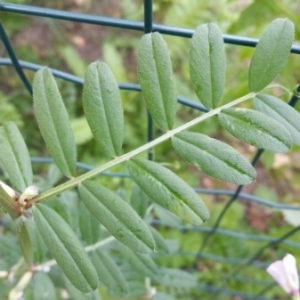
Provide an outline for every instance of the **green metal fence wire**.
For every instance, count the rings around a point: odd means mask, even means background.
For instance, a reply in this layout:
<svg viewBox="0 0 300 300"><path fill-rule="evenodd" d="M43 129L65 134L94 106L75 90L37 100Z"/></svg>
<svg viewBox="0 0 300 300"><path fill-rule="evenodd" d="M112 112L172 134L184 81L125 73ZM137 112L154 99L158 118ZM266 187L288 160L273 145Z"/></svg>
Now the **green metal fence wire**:
<svg viewBox="0 0 300 300"><path fill-rule="evenodd" d="M262 296L276 285L273 281L267 281L263 282L240 276L238 275L245 268L250 266L260 268L264 268L268 265L262 262L258 259L265 250L281 243L299 249L300 243L295 242L287 239L299 231L300 226L293 229L278 238L274 238L262 235L251 235L218 228L226 213L233 203L238 200L258 203L261 205L278 209L300 210L300 206L294 206L277 203L251 195L242 192L243 186L238 186L235 191L225 190L194 188L196 192L201 194L226 195L231 197L225 205L212 228L206 227L189 227L180 225L176 227L178 230L187 231L195 231L206 235L199 249L198 253L180 252L176 254L183 256L190 256L195 258L195 263L200 259L213 260L236 265L235 269L229 274L220 278L220 286L215 286L198 284L196 289L212 294L210 299L216 299L219 294L231 296L241 296L243 299L270 300L274 299ZM0 11L25 15L36 16L67 21L77 22L146 32L158 31L163 34L186 38L191 38L194 30L168 26L159 24L153 24L152 19L152 0L144 0L144 21L140 22L95 15L70 12L47 8L7 3L0 0ZM205 253L203 252L208 242L213 235L223 235L241 240L266 243L259 247L256 253L251 257L246 259L218 256L211 253ZM23 70L26 69L35 71L43 67L43 66L20 60L18 58L3 25L0 20L0 37L9 57L7 58L0 58L0 65L12 66L30 94L32 94L32 87ZM263 286L259 293L255 294L244 293L243 291L226 289L226 284L231 281L242 282L249 282ZM241 46L255 47L258 41L257 39L239 36L224 34L223 37L225 43ZM83 79L74 75L54 69L50 69L54 76L81 85L83 84ZM203 112L209 111L204 106L196 102L178 95L178 102L181 104ZM139 84L129 83L120 83L119 88L125 90L135 91L139 92L141 90ZM295 106L299 100L300 96L300 86L298 86L289 102L290 106ZM148 113L148 141L153 140L153 122L151 117ZM32 162L37 163L54 163L51 158L32 157ZM104 176L128 178L130 176L126 173L104 172ZM255 166L264 151L263 149L259 149L253 158L252 165ZM293 45L291 49L291 53L300 54L300 45ZM91 166L78 162L77 167L86 170L92 170ZM161 226L170 226L158 220L154 220L152 225ZM148 154L149 159L154 158L151 150Z"/></svg>

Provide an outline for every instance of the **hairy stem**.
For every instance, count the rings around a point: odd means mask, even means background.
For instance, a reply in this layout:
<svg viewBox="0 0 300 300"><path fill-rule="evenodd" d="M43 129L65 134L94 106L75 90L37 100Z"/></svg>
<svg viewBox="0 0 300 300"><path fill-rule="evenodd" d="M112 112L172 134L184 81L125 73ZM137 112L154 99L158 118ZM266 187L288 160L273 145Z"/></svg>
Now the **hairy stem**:
<svg viewBox="0 0 300 300"><path fill-rule="evenodd" d="M72 188L73 188L82 182L91 178L119 164L124 162L141 153L148 150L165 141L171 138L175 135L200 123L209 118L218 114L222 110L236 105L254 97L257 93L250 93L246 95L233 101L218 108L212 110L207 113L196 118L191 121L184 124L174 129L167 132L163 135L156 139L142 146L112 160L84 174L77 177L73 178L66 182L45 192L42 193L30 201L29 204L31 206L35 203L44 201L48 198L52 197Z"/></svg>

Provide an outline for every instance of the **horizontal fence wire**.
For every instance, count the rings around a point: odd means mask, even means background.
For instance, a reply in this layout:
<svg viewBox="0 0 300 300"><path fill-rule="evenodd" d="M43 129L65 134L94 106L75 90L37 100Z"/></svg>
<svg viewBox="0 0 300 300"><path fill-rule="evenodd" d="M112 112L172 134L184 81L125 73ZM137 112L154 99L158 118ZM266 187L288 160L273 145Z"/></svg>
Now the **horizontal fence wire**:
<svg viewBox="0 0 300 300"><path fill-rule="evenodd" d="M221 275L223 282L219 287L208 285L198 284L196 289L208 292L212 294L211 299L216 299L217 295L221 293L225 295L242 297L244 299L250 299L273 300L273 298L266 298L262 296L277 284L268 281L264 282L265 287L258 293L253 295L234 290L227 289L225 285L232 280L239 282L250 280L238 275L245 266L255 266L259 268L264 268L269 264L256 260L265 250L280 243L300 249L300 243L295 242L287 239L299 231L300 227L294 228L279 238L274 238L262 235L245 234L219 228L221 222L230 206L238 199L255 203L275 209L300 210L300 206L288 205L277 203L241 192L244 186L240 186L235 191L227 190L194 188L197 193L202 194L222 195L231 197L223 209L216 222L213 227L197 227L178 225L176 229L184 231L193 231L205 233L207 234L202 244L200 249L197 253L185 252L181 251L176 254L183 256L195 257L195 263L200 258L238 265L230 274L223 276ZM187 38L191 38L195 30L189 29L181 28L152 23L152 0L144 0L144 22L125 20L102 16L70 12L60 10L17 4L0 2L0 11L32 16L36 16L67 21L77 22L124 29L139 31L147 33L153 31L157 31L163 34ZM264 246L260 247L252 257L247 259L225 257L203 252L210 238L213 234L223 235L242 240L261 242L267 242ZM7 51L9 58L0 58L0 65L11 66L15 68L17 74L30 94L32 94L32 87L23 70L26 69L36 71L43 67L43 66L29 62L19 60L7 35L3 25L0 23L0 36L4 46ZM224 43L242 46L255 47L259 39L223 34ZM83 79L68 73L58 70L49 68L54 76L77 84L83 84ZM178 102L184 105L203 112L209 111L201 104L181 96L178 96ZM138 84L130 83L119 83L119 88L123 90L140 91L141 89ZM153 140L153 122L151 116L148 114L148 141ZM300 97L300 87L298 86L293 95L289 103L291 106L295 106ZM106 176L128 178L129 174L120 172L116 173L107 171L100 175ZM51 158L31 157L33 163L54 163ZM251 162L253 166L257 163L264 150L259 149ZM78 162L76 167L86 170L94 169L91 166ZM300 54L300 45L292 45L291 49L291 53ZM171 226L155 218L152 223L157 226ZM253 280L257 285L262 285L261 281ZM150 151L147 158L152 159L152 154Z"/></svg>

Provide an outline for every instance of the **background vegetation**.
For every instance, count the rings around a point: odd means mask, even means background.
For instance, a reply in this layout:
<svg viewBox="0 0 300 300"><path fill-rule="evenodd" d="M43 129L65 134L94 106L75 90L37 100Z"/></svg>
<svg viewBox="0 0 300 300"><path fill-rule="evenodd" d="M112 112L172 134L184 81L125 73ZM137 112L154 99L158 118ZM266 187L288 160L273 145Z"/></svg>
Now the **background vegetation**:
<svg viewBox="0 0 300 300"><path fill-rule="evenodd" d="M143 33L84 24L8 14L1 11L0 16L20 59L66 71L82 77L88 64L96 60L103 60L108 64L119 82L137 82L136 69L136 54L138 43ZM199 25L208 22L217 23L223 33L241 35L255 38L260 36L265 26L277 17L288 17L296 25L295 39L300 41L299 19L300 5L297 1L239 0L215 0L207 1L189 0L187 5L187 0L154 0L154 22L184 28L195 28ZM234 259L250 257L263 244L259 242L240 240L217 234L211 240L205 250L206 257L199 259L195 267L193 263L195 254L198 250L205 234L195 231L180 230L178 220L169 219L169 226L158 228L165 238L177 240L181 246L179 254L169 255L158 261L165 267L184 269L197 269L200 285L220 285L236 264ZM300 148L295 146L289 154L274 154L265 151L257 167L258 176L256 182L244 188L244 191L278 203L295 204L300 203ZM1 66L0 85L0 124L11 120L15 121L24 136L32 156L48 156L33 116L32 100L12 68ZM275 211L254 203L239 201L232 206L221 224L221 228L249 234L277 237L290 230L294 224L289 223L282 211ZM134 20L143 20L143 2L130 0L112 1L75 0L59 1L18 0L10 2L49 7ZM101 157L83 116L80 100L82 91L80 86L58 79L59 87L70 114L78 148L79 161L94 166L103 162ZM228 63L225 93L222 102L226 103L247 93L247 67L254 49L240 46L226 45ZM146 110L139 93L122 91L123 102L125 113L125 151L132 149L145 142L147 137ZM155 148L154 156L156 161L163 162L191 185L195 187L210 188L226 188L235 189L234 185L222 183L205 175L180 159L167 142ZM196 100L189 78L188 61L189 39L165 36L171 55L179 94L190 99ZM227 288L255 294L262 289L269 279L264 269L256 266L245 268L240 277L227 283ZM210 119L193 129L227 142L251 160L256 150L254 147L246 145L231 137L223 131L216 120ZM287 64L277 81L286 87L290 92L294 90L300 78L300 60L298 55L291 55ZM15 252L7 266L15 264L20 252L17 243L13 244L5 238L12 233L7 228L6 217L2 216L3 224L0 229L5 234L0 237L0 258L6 251ZM286 252L294 254L300 262L300 254L292 247L284 244L264 252L257 263L268 262L283 257ZM130 198L132 181L122 178L101 177L101 182L120 192L125 197ZM209 208L212 216L205 226L212 226L228 197L202 195ZM187 292L183 289L172 287L168 292L175 295L180 299L209 299L209 294L202 290ZM178 125L197 116L200 112L181 106L177 118ZM35 173L41 175L37 180L43 186L49 173L56 171L43 164L35 164ZM287 101L291 93L275 88L270 93ZM268 296L282 295L281 291L275 288L268 292ZM217 256L232 258L226 262L217 260ZM7 56L0 43L0 57ZM299 235L294 235L292 241L300 242ZM33 78L33 72L25 71L29 78ZM159 136L160 130L155 128L155 135ZM120 168L112 171L126 171ZM300 103L296 107L299 112Z"/></svg>

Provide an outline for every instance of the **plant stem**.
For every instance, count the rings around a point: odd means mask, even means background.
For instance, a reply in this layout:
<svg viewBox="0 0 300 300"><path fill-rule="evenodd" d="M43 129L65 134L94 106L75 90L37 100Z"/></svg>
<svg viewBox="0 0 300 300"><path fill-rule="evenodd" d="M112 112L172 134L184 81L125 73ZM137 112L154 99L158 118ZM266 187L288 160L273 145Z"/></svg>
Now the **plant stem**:
<svg viewBox="0 0 300 300"><path fill-rule="evenodd" d="M218 108L212 110L203 115L200 116L174 129L167 132L163 135L156 139L148 143L121 156L117 157L110 161L86 173L74 178L72 178L68 181L62 184L47 191L42 193L27 203L31 206L35 203L44 201L48 198L52 197L72 188L78 185L83 181L90 179L103 172L123 162L127 161L133 157L169 139L175 135L200 123L209 118L218 114L222 110L236 105L254 97L257 93L250 93L246 95L222 106Z"/></svg>

